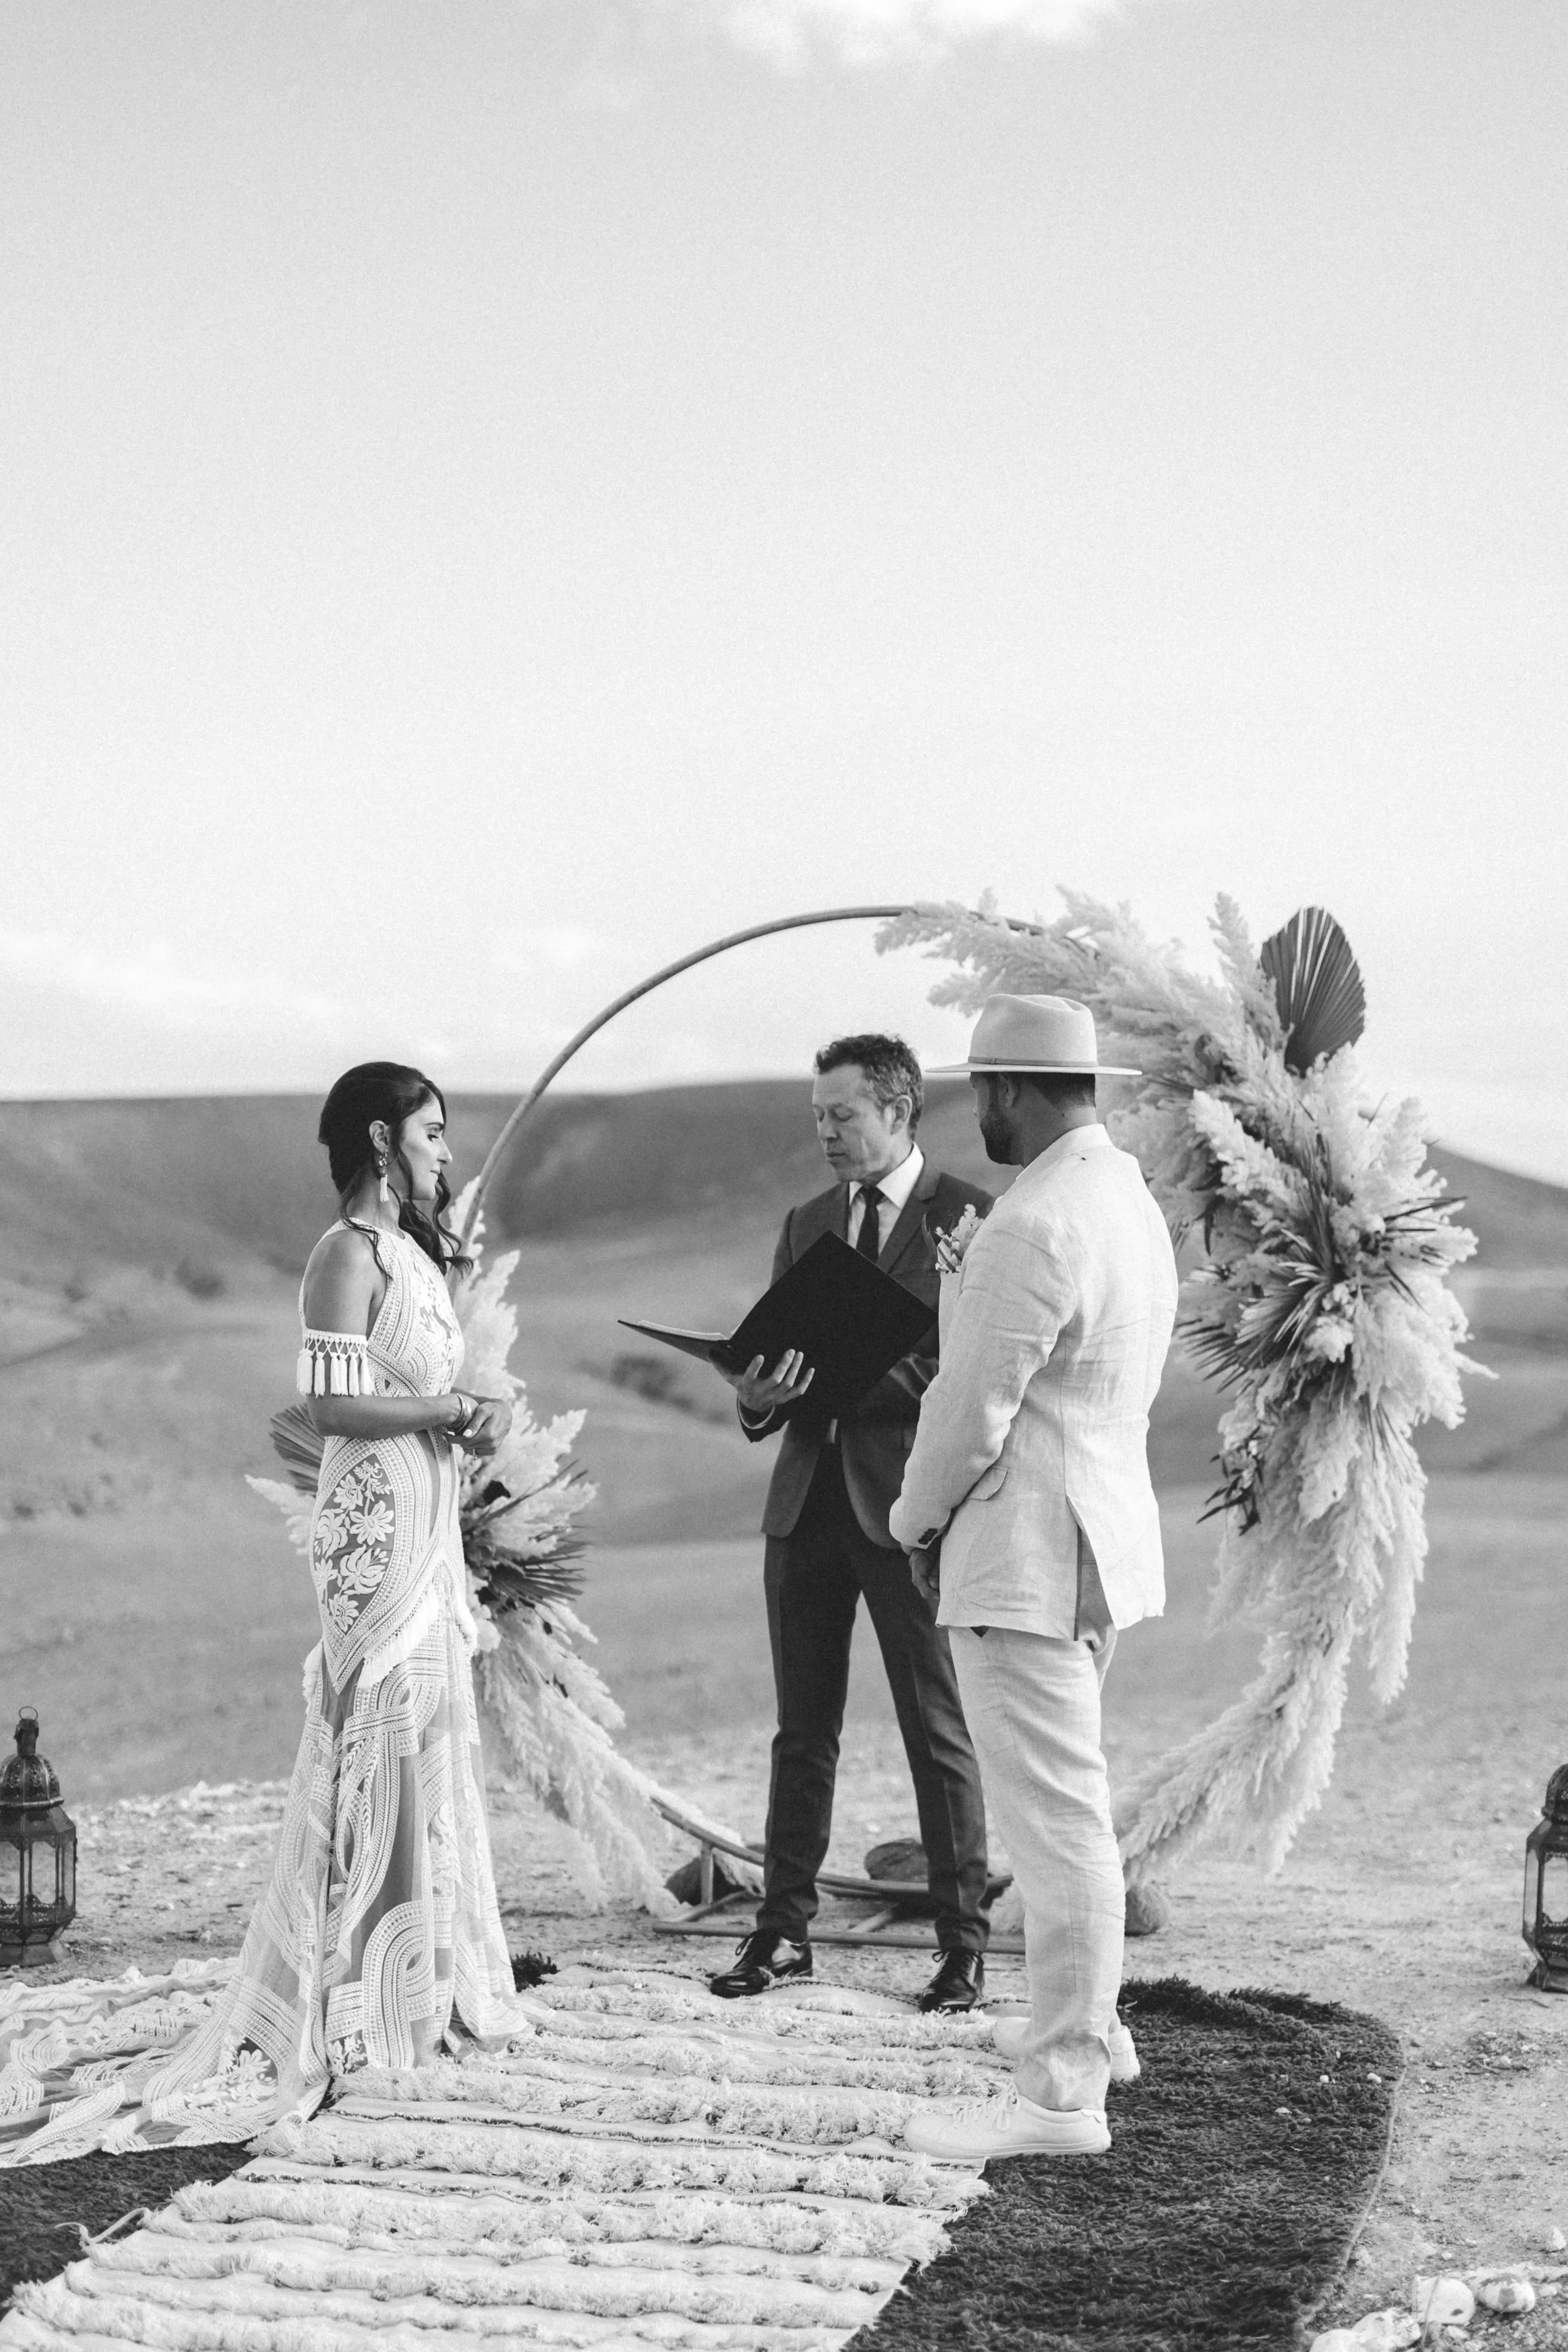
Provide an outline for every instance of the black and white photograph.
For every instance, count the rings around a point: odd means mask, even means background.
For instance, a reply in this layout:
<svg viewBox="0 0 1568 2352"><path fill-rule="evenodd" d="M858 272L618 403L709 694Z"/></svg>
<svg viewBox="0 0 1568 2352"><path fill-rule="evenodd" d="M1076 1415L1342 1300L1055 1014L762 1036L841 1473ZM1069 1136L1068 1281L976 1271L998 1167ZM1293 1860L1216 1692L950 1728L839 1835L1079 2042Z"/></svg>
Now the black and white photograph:
<svg viewBox="0 0 1568 2352"><path fill-rule="evenodd" d="M1560 0L0 0L0 2352L1568 2352L1568 15Z"/></svg>

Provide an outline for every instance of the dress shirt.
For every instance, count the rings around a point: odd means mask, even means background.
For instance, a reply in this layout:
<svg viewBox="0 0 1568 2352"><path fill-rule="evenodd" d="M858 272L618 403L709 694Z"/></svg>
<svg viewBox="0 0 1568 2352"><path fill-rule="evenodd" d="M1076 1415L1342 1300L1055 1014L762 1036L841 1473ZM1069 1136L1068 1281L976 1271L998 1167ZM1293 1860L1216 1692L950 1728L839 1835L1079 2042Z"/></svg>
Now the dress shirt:
<svg viewBox="0 0 1568 2352"><path fill-rule="evenodd" d="M920 1178L924 1163L921 1150L915 1144L904 1160L885 1176L875 1181L880 1197L877 1212L879 1219L879 1252L886 1246L899 1217ZM850 1186L846 1238L852 1248L858 1244L865 1213L863 1196L865 1187L858 1181Z"/></svg>

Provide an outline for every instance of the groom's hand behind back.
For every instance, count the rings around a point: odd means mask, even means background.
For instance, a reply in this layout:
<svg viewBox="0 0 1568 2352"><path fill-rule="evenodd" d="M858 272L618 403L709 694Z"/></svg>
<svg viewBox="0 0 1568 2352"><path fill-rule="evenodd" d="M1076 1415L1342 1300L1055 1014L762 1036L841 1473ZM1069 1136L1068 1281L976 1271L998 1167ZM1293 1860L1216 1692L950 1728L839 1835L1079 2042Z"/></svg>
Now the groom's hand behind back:
<svg viewBox="0 0 1568 2352"><path fill-rule="evenodd" d="M930 1549L915 1549L908 1554L912 1581L916 1589L935 1611L940 1600L940 1547L934 1546Z"/></svg>

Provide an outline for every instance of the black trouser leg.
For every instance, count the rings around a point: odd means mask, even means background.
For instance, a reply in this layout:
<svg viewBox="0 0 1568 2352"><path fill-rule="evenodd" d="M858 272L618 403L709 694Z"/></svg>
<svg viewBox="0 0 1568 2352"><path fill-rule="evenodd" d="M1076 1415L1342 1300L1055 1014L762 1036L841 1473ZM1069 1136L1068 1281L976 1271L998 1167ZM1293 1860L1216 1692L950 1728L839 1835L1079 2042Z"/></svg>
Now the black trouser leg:
<svg viewBox="0 0 1568 2352"><path fill-rule="evenodd" d="M883 1657L911 1774L935 1918L936 1943L943 1950L984 1951L990 1932L984 1899L988 1878L984 1809L979 1769L965 1725L946 1632L937 1625L933 1607L915 1587L906 1555L874 1547L858 1528L857 1567Z"/></svg>
<svg viewBox="0 0 1568 2352"><path fill-rule="evenodd" d="M843 1488L835 1449L824 1447L825 1461L799 1523L790 1536L766 1542L764 1583L778 1711L778 1727L773 1746L763 1901L756 1927L798 1941L805 1936L817 1907L816 1878L830 1841L834 1788L847 1686L851 1636L859 1593L839 1515L832 1507L832 1485Z"/></svg>

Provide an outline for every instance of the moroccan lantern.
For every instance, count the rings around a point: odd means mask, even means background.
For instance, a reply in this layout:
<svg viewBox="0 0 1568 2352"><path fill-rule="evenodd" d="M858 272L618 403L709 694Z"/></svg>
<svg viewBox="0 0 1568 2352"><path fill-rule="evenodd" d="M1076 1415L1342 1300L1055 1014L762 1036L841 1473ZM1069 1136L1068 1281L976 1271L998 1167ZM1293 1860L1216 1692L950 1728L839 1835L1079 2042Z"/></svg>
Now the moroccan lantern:
<svg viewBox="0 0 1568 2352"><path fill-rule="evenodd" d="M1547 1785L1542 1817L1527 1839L1522 1935L1536 1957L1536 1966L1528 1981L1548 1990L1568 1993L1568 1767L1567 1763L1555 1770Z"/></svg>
<svg viewBox="0 0 1568 2352"><path fill-rule="evenodd" d="M39 1727L36 1708L23 1706L15 1732L16 1753L0 1768L0 1966L26 1965L49 1957L48 1945L75 1916L76 1828L61 1805L59 1781L48 1762L36 1753Z"/></svg>

